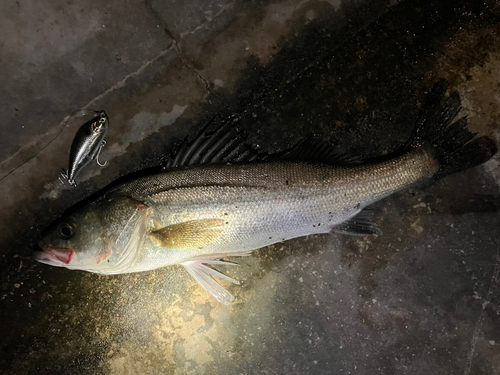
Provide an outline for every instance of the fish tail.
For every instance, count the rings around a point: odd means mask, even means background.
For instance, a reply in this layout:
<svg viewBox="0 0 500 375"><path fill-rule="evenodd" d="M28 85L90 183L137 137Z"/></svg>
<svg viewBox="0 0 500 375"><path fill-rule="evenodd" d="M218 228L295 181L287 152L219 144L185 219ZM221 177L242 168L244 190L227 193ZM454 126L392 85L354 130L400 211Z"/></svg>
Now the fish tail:
<svg viewBox="0 0 500 375"><path fill-rule="evenodd" d="M471 132L467 129L467 117L462 117L454 121L461 109L460 97L457 92L453 92L447 99L443 101L448 87L447 81L443 80L435 84L433 88L429 93L417 119L413 134L405 145L402 151L407 152L412 149L423 147L432 149L432 153L439 163L439 169L433 177L437 179L449 174L477 166L489 160L497 151L497 146L491 138L484 136L475 138L476 134Z"/></svg>

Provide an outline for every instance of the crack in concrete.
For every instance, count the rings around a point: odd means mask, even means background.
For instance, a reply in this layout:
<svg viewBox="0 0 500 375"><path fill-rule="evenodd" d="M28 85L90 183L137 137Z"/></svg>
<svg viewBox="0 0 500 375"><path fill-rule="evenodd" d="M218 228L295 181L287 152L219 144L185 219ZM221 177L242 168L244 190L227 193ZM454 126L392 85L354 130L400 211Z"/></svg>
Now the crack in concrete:
<svg viewBox="0 0 500 375"><path fill-rule="evenodd" d="M172 38L174 47L176 50L184 65L190 70L196 74L199 79L203 82L208 93L213 95L218 98L217 94L211 90L209 81L204 77L194 68L188 63L186 58L180 49L179 45L177 41L168 29L169 28L165 28L165 32Z"/></svg>
<svg viewBox="0 0 500 375"><path fill-rule="evenodd" d="M468 354L466 367L464 371L464 375L470 375L473 361L475 353L475 348L477 340L479 334L480 326L484 318L481 314L477 321L476 321L471 342L471 348ZM483 311L485 306L490 303L491 296L493 292L494 285L500 282L499 278L500 268L500 249L497 253L493 273L485 300L483 304Z"/></svg>
<svg viewBox="0 0 500 375"><path fill-rule="evenodd" d="M87 108L110 93L116 90L125 86L127 80L133 77L140 75L146 68L150 66L162 57L166 55L166 53L171 49L171 45L166 49L161 51L157 56L143 64L139 69L131 73L126 76L120 81L111 87L103 93L92 100L83 108Z"/></svg>
<svg viewBox="0 0 500 375"><path fill-rule="evenodd" d="M207 24L213 21L219 17L225 10L230 8L234 6L234 2L231 2L221 7L221 9L212 17L206 17L207 22L203 23L192 30L181 33L180 36L181 40L185 35L189 35L189 34L193 35L198 31L204 28L206 28Z"/></svg>
<svg viewBox="0 0 500 375"><path fill-rule="evenodd" d="M203 83L207 92L215 97L220 100L219 96L211 89L209 81L204 77L193 67L189 64L186 58L182 52L179 46L179 42L170 30L168 26L161 18L153 8L149 0L144 0L145 6L147 10L152 16L163 28L165 32L172 40L175 49L182 61L183 65L187 67L191 71L196 74L196 75ZM224 9L221 9L214 18L218 16Z"/></svg>
<svg viewBox="0 0 500 375"><path fill-rule="evenodd" d="M169 46L170 47L160 52L157 56L141 65L137 70L129 74L117 83L104 92L87 103L82 109L83 110L87 109L100 100L112 92L125 86L127 80L131 78L139 75L148 67L165 55L173 47ZM53 142L57 139L64 130L68 121L73 115L66 116L58 125L62 127L51 140L47 143L38 151L19 165L0 178L0 182L22 167L42 152ZM5 163L7 163L20 153L36 144L37 140L35 140L24 146L12 156L1 163L0 166Z"/></svg>

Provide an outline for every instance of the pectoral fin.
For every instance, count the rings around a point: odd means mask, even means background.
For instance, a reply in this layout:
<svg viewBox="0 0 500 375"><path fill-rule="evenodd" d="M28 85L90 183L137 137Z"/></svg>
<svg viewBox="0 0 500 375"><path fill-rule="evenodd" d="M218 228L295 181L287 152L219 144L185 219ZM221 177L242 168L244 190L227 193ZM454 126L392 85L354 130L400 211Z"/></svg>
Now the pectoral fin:
<svg viewBox="0 0 500 375"><path fill-rule="evenodd" d="M152 231L150 235L160 246L168 248L175 248L179 249L186 248L201 248L209 244L217 238L223 230L224 220L220 219L206 219L202 220L194 220L175 224Z"/></svg>

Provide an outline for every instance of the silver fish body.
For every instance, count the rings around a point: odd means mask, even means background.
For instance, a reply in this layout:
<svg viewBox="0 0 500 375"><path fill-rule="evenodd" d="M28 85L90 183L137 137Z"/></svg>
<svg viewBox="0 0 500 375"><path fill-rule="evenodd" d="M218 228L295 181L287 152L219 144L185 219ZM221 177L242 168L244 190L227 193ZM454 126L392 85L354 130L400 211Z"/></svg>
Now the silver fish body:
<svg viewBox="0 0 500 375"><path fill-rule="evenodd" d="M343 167L303 162L271 162L215 166L210 165L172 171L144 178L122 185L117 191L145 204L151 210L152 220L148 230L153 232L155 220L165 228L182 222L219 219L223 229L217 238L202 246L187 247L180 243L165 252L152 236L146 236L140 255L131 263L128 272L138 272L180 263L192 258L209 254L222 254L243 253L285 240L317 233L335 232L336 226L357 215L366 206L391 194L433 176L438 171L438 164L431 156L419 149L398 158L378 164L353 167Z"/></svg>
<svg viewBox="0 0 500 375"><path fill-rule="evenodd" d="M316 149L328 151L320 155L329 160L322 163L308 149L305 153L299 148L274 160L253 162L258 156L242 149L238 137L202 134L191 143L197 147L183 146L170 164L171 168L162 173L139 178L109 189L97 200L63 219L39 244L43 251L34 253L35 259L46 264L106 274L115 274L146 271L174 264L182 264L196 281L219 301L225 303L235 298L214 280L214 276L238 283L207 265L230 264L219 260L226 256L244 256L256 249L281 241L316 233L335 233L356 235L381 234L365 208L372 203L408 187L483 163L496 153L497 145L487 137L476 138L467 130L465 118L452 122L460 108L459 95L452 94L442 107L441 103L447 88L442 84L434 88L418 119L414 133L406 145L392 155L363 165L357 165L321 144Z"/></svg>
<svg viewBox="0 0 500 375"><path fill-rule="evenodd" d="M69 166L67 171L63 171L62 175L72 186L76 186L75 178L81 170L93 160L96 159L98 163L101 167L107 163L101 164L98 159L100 151L106 142L105 139L109 126L109 119L105 112L101 111L98 115L81 126L77 132L73 140L70 151Z"/></svg>

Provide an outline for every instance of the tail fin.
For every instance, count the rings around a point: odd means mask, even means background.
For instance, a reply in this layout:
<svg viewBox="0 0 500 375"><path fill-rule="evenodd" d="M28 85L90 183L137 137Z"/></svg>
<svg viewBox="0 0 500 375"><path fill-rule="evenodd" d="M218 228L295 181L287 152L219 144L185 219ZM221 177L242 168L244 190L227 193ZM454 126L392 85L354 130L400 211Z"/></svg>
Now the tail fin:
<svg viewBox="0 0 500 375"><path fill-rule="evenodd" d="M470 168L481 164L489 160L497 151L497 147L494 141L486 136L475 138L476 134L471 132L467 129L467 120L465 116L453 122L461 108L460 98L457 92L454 92L443 102L448 86L446 81L442 80L435 84L433 88L429 93L417 119L415 128L411 137L402 149L407 150L423 146L431 147L436 158L439 162L440 167L434 178L440 178L446 175Z"/></svg>

